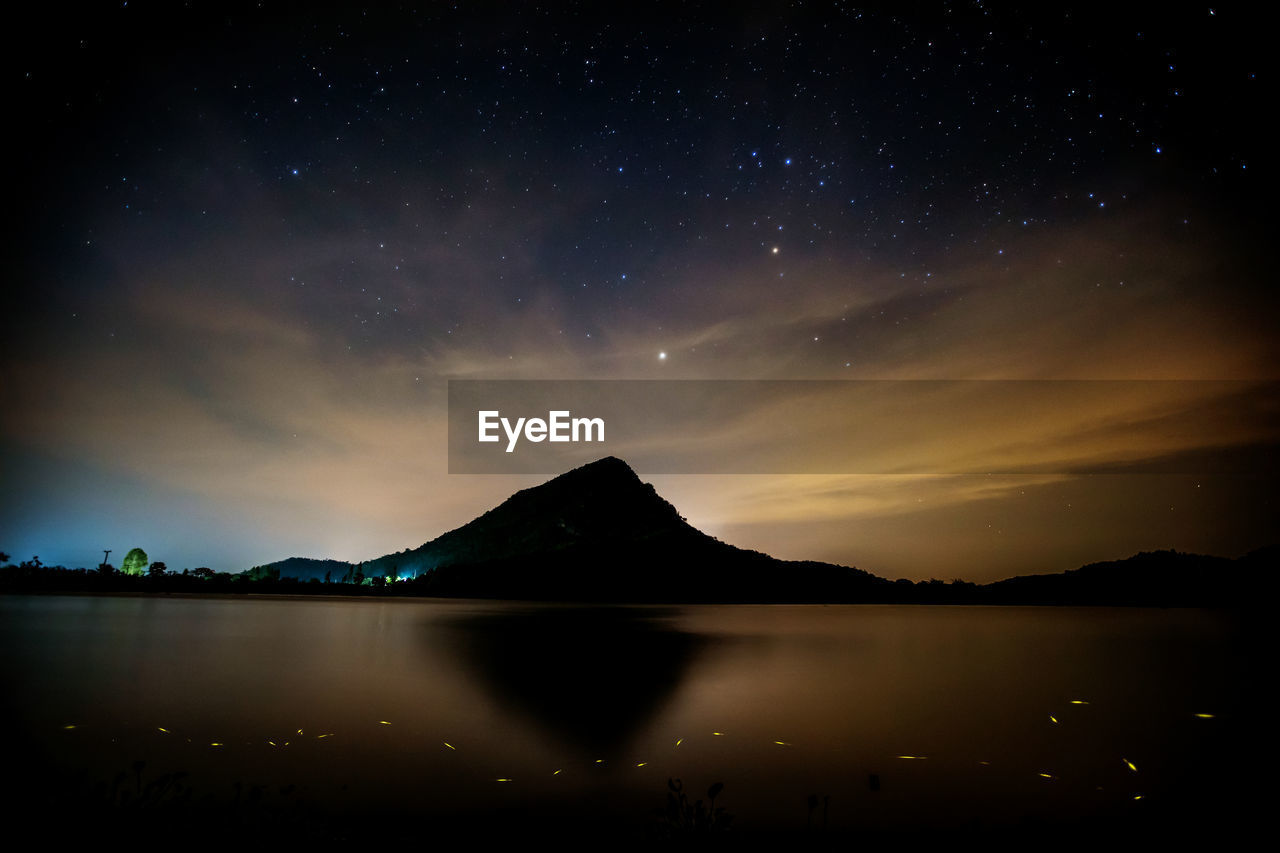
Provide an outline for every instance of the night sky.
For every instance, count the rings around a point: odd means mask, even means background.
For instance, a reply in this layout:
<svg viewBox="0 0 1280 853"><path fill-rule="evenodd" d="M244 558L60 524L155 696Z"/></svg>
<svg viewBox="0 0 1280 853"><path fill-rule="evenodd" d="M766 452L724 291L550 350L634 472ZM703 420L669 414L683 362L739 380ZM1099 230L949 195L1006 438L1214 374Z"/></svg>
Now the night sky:
<svg viewBox="0 0 1280 853"><path fill-rule="evenodd" d="M0 551L83 567L138 545L169 566L234 570L293 555L359 560L418 545L544 478L446 474L445 383L452 378L947 379L1277 379L1269 141L1260 126L1274 107L1266 29L1243 5L1028 10L1015 3L944 3L903 10L835 4L436 4L323 11L259 4L133 2L29 11L6 27L6 126L12 191L3 301ZM1272 473L1067 476L1046 456L1044 474L1002 477L646 476L694 525L730 542L788 558L831 559L891 577L992 579L1169 547L1236 557L1275 536ZM1275 440L1228 424L1159 444L1162 452L1211 453ZM1158 398L1088 423L1102 461L1142 453L1108 440L1116 426L1175 404ZM1212 405L1173 382L1177 406ZM973 450L967 421L956 421L955 446Z"/></svg>

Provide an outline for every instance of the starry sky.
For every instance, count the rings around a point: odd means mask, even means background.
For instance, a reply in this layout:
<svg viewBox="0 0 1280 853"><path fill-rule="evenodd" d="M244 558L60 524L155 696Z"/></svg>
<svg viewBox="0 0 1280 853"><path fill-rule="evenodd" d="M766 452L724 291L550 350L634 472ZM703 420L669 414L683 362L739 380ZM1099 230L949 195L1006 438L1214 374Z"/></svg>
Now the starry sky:
<svg viewBox="0 0 1280 853"><path fill-rule="evenodd" d="M26 10L10 29L5 61L11 188L3 302L0 548L15 558L86 567L138 544L171 567L241 568L293 555L359 560L422 544L544 477L447 474L447 379L1123 379L1276 381L1267 116L1274 102L1265 29L1245 4L1026 8L1029 4L971 2L854 6L836 2L725 4L466 3L302 9L271 3L128 3ZM787 558L835 560L891 577L991 579L1170 547L1236 557L1274 538L1274 443L1265 419L1133 438L1132 426L1216 403L1197 383L1169 382L1170 393L1069 421L1095 439L1096 461L1143 459L1144 450L1201 459L1243 453L1249 465L1164 467L1159 473L1069 475L1045 449L1041 474L999 477L659 475L647 477L693 524L727 541ZM985 419L958 418L945 441L972 453ZM1018 435L1023 448L1050 447L1051 424ZM715 435L708 438L749 449L751 435Z"/></svg>

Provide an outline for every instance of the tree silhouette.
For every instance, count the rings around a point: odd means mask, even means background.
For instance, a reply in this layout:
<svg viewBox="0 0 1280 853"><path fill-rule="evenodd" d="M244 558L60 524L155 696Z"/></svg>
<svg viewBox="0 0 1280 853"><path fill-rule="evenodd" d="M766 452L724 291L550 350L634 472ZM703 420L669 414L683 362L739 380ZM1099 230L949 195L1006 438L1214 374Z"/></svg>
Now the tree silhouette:
<svg viewBox="0 0 1280 853"><path fill-rule="evenodd" d="M143 575L148 565L148 558L146 552L140 548L135 547L128 552L121 565L121 570L124 574L131 575Z"/></svg>

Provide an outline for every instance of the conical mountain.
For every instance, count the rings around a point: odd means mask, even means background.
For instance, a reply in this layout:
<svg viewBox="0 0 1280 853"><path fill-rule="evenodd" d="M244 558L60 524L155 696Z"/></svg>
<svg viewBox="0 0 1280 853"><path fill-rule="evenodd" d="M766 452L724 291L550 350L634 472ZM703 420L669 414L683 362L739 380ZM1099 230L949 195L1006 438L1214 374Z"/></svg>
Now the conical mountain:
<svg viewBox="0 0 1280 853"><path fill-rule="evenodd" d="M681 530L693 531L670 504L657 495L652 486L642 482L626 463L612 456L567 472L539 486L517 492L494 509L416 549L374 560L366 568L366 574L383 574L378 570L395 566L401 576L417 575L444 566L465 563L478 563L552 553L585 545L632 542Z"/></svg>
<svg viewBox="0 0 1280 853"><path fill-rule="evenodd" d="M629 601L786 601L864 598L889 582L859 570L819 563L790 563L728 545L698 531L621 460L610 456L568 472L538 486L521 491L474 520L417 548L371 560L362 567L366 576L417 577L425 594L534 599Z"/></svg>

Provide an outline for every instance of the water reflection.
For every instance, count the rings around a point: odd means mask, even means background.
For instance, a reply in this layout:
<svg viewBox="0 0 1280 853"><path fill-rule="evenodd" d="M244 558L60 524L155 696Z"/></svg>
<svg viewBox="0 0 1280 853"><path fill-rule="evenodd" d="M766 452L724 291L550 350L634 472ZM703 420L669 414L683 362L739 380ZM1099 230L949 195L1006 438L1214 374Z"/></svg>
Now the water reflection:
<svg viewBox="0 0 1280 853"><path fill-rule="evenodd" d="M429 623L428 643L446 643L473 681L482 687L496 705L518 713L548 735L586 755L613 754L639 733L667 702L708 643L707 639L674 627L675 611L669 608L543 606L531 607L505 607L465 613Z"/></svg>
<svg viewBox="0 0 1280 853"><path fill-rule="evenodd" d="M1256 642L1242 642L1234 620L1212 612L1057 608L827 607L578 607L479 602L0 597L0 681L18 755L7 801L16 813L108 815L134 831L133 814L149 828L171 813L176 825L193 825L232 808L291 837L297 829L365 835L371 824L411 838L428 822L437 839L442 821L469 835L479 828L583 827L584 814L608 826L606 843L660 809L671 778L682 778L695 801L720 781L735 832L797 836L822 827L860 840L904 831L1000 830L1035 839L1074 826L1098 838L1107 827L1147 831L1186 816L1216 833L1255 813L1243 785L1263 743L1246 713L1263 668ZM190 808L167 787L181 773Z"/></svg>

